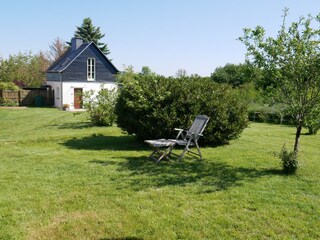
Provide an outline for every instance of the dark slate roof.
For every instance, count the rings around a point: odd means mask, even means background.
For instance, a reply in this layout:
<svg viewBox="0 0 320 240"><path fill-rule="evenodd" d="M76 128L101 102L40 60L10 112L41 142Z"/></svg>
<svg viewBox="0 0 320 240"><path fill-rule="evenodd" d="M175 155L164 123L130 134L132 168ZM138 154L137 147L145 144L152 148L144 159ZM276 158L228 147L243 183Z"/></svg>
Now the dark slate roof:
<svg viewBox="0 0 320 240"><path fill-rule="evenodd" d="M119 72L119 71L101 51L93 42L85 42L87 43L83 43L79 48L74 51L71 50L71 47L58 59L48 68L47 72L57 72L59 73L65 70L77 57L81 55L81 53L91 45L95 46L101 53L105 58L112 66L117 71L115 72Z"/></svg>

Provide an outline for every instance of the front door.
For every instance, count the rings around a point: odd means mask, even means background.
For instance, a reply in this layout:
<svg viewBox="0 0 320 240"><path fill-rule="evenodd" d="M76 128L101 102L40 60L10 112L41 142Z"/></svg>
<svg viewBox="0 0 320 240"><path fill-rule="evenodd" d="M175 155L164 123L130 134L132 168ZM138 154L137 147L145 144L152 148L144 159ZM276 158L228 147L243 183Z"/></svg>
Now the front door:
<svg viewBox="0 0 320 240"><path fill-rule="evenodd" d="M77 109L81 109L82 107L82 101L83 89L81 88L75 88L74 91L74 108Z"/></svg>

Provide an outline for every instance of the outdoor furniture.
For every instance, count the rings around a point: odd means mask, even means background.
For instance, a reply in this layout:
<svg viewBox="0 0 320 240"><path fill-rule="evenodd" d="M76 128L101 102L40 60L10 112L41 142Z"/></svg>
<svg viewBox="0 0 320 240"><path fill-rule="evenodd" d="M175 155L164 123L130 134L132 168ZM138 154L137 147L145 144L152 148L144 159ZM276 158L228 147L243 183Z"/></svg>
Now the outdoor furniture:
<svg viewBox="0 0 320 240"><path fill-rule="evenodd" d="M152 153L149 157L150 158L154 160L157 163L163 159L163 158L168 159L169 159L169 155L171 152L176 143L173 141L165 139L160 139L156 140L145 140L144 142L154 149Z"/></svg>
<svg viewBox="0 0 320 240"><path fill-rule="evenodd" d="M192 125L189 130L185 130L177 128L174 129L178 131L178 133L176 139L170 139L168 140L172 141L178 145L182 146L186 146L185 147L182 153L179 157L180 161L184 156L186 152L199 156L201 160L203 158L198 143L198 139L202 136L204 136L202 134L210 118L204 115L197 115ZM194 152L189 149L193 146L197 147L197 152ZM172 148L168 155L172 154L177 155L173 153L172 152Z"/></svg>

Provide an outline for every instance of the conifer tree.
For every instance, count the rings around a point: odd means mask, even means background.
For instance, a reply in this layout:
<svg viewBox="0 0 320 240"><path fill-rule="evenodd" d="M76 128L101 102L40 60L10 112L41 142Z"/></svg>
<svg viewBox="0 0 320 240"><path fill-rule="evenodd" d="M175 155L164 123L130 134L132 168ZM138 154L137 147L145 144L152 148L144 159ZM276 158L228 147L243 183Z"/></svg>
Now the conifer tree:
<svg viewBox="0 0 320 240"><path fill-rule="evenodd" d="M91 42L95 43L102 52L106 55L110 54L110 51L106 43L101 43L100 41L105 35L100 32L100 27L97 27L93 26L91 18L84 18L82 25L79 27L77 27L77 29L75 32L74 36L77 37L81 38L86 42Z"/></svg>

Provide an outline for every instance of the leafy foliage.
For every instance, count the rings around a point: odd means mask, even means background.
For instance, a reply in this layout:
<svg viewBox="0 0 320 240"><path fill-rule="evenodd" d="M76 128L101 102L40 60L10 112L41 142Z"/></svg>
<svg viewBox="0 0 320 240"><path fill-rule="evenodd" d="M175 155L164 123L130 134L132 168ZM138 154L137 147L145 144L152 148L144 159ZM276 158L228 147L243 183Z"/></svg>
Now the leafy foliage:
<svg viewBox="0 0 320 240"><path fill-rule="evenodd" d="M211 79L216 82L219 83L224 83L232 85L234 87L238 87L244 84L252 82L256 82L259 81L262 76L262 73L260 69L254 67L247 64L227 64L223 67L220 67L216 68L214 72L211 75Z"/></svg>
<svg viewBox="0 0 320 240"><path fill-rule="evenodd" d="M10 90L15 91L20 89L19 86L18 86L12 82L4 82L0 81L0 90ZM4 98L0 98L0 106L18 106L19 104L19 103L10 99Z"/></svg>
<svg viewBox="0 0 320 240"><path fill-rule="evenodd" d="M10 99L4 98L0 98L0 106L12 107L16 107L19 106L19 103Z"/></svg>
<svg viewBox="0 0 320 240"><path fill-rule="evenodd" d="M286 144L284 144L281 149L280 153L273 154L279 158L280 158L282 167L284 172L287 174L295 174L297 170L298 166L298 156L296 152L292 151L288 151L286 147Z"/></svg>
<svg viewBox="0 0 320 240"><path fill-rule="evenodd" d="M11 82L6 82L0 81L0 89L5 90L18 90L20 89L19 86L18 87L15 83Z"/></svg>
<svg viewBox="0 0 320 240"><path fill-rule="evenodd" d="M274 102L282 104L286 112L291 115L296 120L295 124L297 129L294 147L295 154L298 153L301 130L305 120L308 119L320 118L319 114L314 114L316 109L320 103L320 33L319 26L313 29L314 24L313 20L316 20L316 24L320 25L320 17L314 18L310 15L307 18L301 17L298 22L293 22L287 29L286 24L286 18L288 14L288 9L284 9L283 23L276 38L266 37L264 27L258 26L254 29L244 29L244 36L238 39L244 43L247 48L247 60L256 66L264 70L265 77L262 87L265 93L269 94Z"/></svg>
<svg viewBox="0 0 320 240"><path fill-rule="evenodd" d="M305 118L304 125L308 130L310 135L315 134L319 131L320 127L320 106L319 108L315 108L313 112L308 116Z"/></svg>
<svg viewBox="0 0 320 240"><path fill-rule="evenodd" d="M237 138L247 125L247 111L246 103L240 99L238 94L229 86L216 84L208 78L202 78L197 76L174 78L166 78L162 76L134 74L132 68L124 74L120 75L123 86L120 90L119 98L116 105L117 123L121 128L131 134L135 134L140 139L171 138L175 136L173 129L176 127L188 128L194 119L195 115L201 114L209 116L210 120L205 131L202 142L207 144L216 145L225 144L231 139Z"/></svg>
<svg viewBox="0 0 320 240"><path fill-rule="evenodd" d="M95 43L102 52L106 55L110 54L110 50L108 48L107 44L103 43L100 42L100 41L105 35L100 32L100 27L97 27L93 26L91 18L84 18L82 25L79 27L77 27L77 29L75 32L74 36L77 37L81 38L86 42L91 42Z"/></svg>
<svg viewBox="0 0 320 240"><path fill-rule="evenodd" d="M0 67L0 82L19 82L21 87L40 87L42 83L46 80L45 76L45 72L49 64L44 55L42 53L34 55L30 52L24 54L20 53L16 55L10 55L8 59L2 61Z"/></svg>
<svg viewBox="0 0 320 240"><path fill-rule="evenodd" d="M116 89L110 89L112 90L101 88L97 94L92 90L85 93L84 96L84 100L83 104L86 110L87 110L88 116L92 123L93 124L99 126L111 126L114 124L116 117L114 109L115 109L116 95Z"/></svg>

